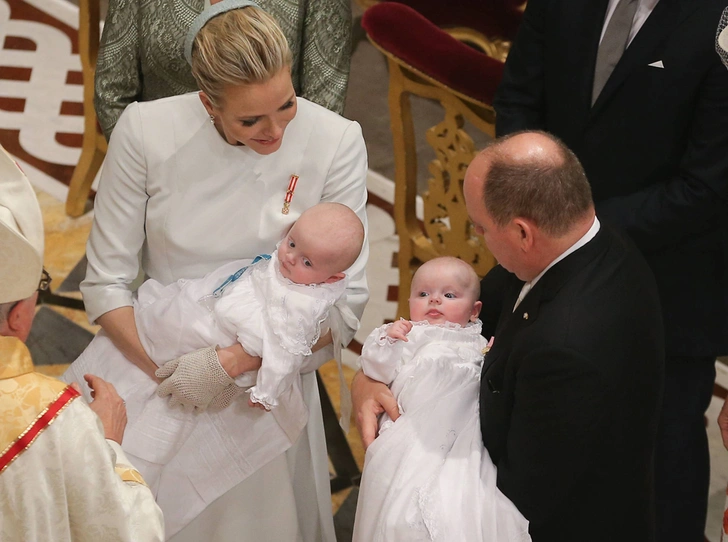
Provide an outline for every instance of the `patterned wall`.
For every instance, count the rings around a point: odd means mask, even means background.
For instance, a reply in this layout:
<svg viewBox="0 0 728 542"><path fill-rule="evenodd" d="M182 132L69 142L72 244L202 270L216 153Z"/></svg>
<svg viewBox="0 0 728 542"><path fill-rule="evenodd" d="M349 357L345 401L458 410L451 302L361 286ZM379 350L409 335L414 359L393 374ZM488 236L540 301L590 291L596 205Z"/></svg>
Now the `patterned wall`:
<svg viewBox="0 0 728 542"><path fill-rule="evenodd" d="M83 130L82 77L76 42L76 29L63 22L75 8L60 0L45 0L31 3L18 0L0 0L0 39L2 46L0 57L0 140L7 150L49 179L67 183L79 156Z"/></svg>

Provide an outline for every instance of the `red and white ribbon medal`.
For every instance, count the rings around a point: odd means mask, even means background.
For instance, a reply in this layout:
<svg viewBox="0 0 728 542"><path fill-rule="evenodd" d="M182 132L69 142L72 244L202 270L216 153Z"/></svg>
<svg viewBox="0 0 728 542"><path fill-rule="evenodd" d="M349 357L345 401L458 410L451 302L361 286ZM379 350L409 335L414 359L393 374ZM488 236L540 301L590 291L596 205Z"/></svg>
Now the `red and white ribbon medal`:
<svg viewBox="0 0 728 542"><path fill-rule="evenodd" d="M285 195L284 202L282 210L282 214L287 215L289 212L290 204L293 198L293 197L299 177L295 174L290 177L288 188Z"/></svg>

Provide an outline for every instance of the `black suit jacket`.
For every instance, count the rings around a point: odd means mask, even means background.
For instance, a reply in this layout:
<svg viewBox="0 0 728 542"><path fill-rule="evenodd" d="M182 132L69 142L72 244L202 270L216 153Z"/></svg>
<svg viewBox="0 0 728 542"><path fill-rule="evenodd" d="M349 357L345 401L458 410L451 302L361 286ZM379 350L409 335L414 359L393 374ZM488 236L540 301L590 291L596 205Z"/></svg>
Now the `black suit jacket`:
<svg viewBox="0 0 728 542"><path fill-rule="evenodd" d="M728 354L728 210L725 205L728 194L728 72L715 52L715 32L727 0L660 0L623 55L594 106L590 105L595 61L608 0L529 0L520 30L508 58L495 102L498 135L524 129L543 129L560 137L580 158L591 184L599 218L629 233L655 273L664 313L668 354L700 356ZM661 61L664 68L649 65Z"/></svg>
<svg viewBox="0 0 728 542"><path fill-rule="evenodd" d="M483 441L498 469L498 485L530 522L530 531L534 542L648 542L653 539L652 462L663 374L664 340L657 290L649 268L631 243L604 226L593 240L555 265L536 284L515 311L511 312L523 282L497 266L482 281L484 336L496 338L485 358L480 391L480 412Z"/></svg>

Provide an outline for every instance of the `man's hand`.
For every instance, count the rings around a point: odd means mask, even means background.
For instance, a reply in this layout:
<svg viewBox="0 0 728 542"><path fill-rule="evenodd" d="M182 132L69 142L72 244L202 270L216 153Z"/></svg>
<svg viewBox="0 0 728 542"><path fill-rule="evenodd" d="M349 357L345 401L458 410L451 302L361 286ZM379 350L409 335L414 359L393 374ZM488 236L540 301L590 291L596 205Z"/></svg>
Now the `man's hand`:
<svg viewBox="0 0 728 542"><path fill-rule="evenodd" d="M399 410L396 400L387 386L366 376L362 371L358 371L352 383L352 398L357 428L360 434L365 450L373 442L376 437L378 425L377 417L385 411L394 422L399 416Z"/></svg>
<svg viewBox="0 0 728 542"><path fill-rule="evenodd" d="M84 378L91 389L91 395L94 400L89 405L101 420L106 438L121 444L127 420L126 409L125 403L116 391L113 385L97 376L89 374L85 374Z"/></svg>
<svg viewBox="0 0 728 542"><path fill-rule="evenodd" d="M728 450L728 396L722 407L717 420L720 429L723 442L724 446Z"/></svg>
<svg viewBox="0 0 728 542"><path fill-rule="evenodd" d="M402 319L396 321L388 328L387 332L387 336L391 338L408 342L407 335L412 329L413 325L410 321Z"/></svg>

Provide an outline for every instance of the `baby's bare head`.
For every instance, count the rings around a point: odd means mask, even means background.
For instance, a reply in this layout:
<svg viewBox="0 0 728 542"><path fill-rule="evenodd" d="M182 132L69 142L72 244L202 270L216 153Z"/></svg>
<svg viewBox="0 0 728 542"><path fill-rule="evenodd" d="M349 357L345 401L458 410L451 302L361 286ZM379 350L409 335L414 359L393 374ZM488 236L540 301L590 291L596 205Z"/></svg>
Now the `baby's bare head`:
<svg viewBox="0 0 728 542"><path fill-rule="evenodd" d="M322 202L308 209L300 216L295 225L297 231L305 230L308 236L319 241L312 247L318 257L329 261L332 267L337 272L342 272L349 268L357 259L361 251L365 235L362 223L358 216L347 206L339 203L329 202Z"/></svg>
<svg viewBox="0 0 728 542"><path fill-rule="evenodd" d="M471 265L458 258L447 256L441 256L428 261L422 264L414 274L411 288L414 290L419 279L437 281L446 279L453 280L460 284L463 288L474 301L479 299L480 295L480 280L477 274Z"/></svg>
<svg viewBox="0 0 728 542"><path fill-rule="evenodd" d="M431 324L454 323L464 326L478 317L482 304L479 299L480 287L478 276L470 265L456 258L450 257L439 257L428 261L421 265L413 277L409 301L410 316L413 321L426 321Z"/></svg>
<svg viewBox="0 0 728 542"><path fill-rule="evenodd" d="M318 204L306 210L293 225L278 250L282 274L293 282L301 284L328 283L335 282L344 278L344 273L357 259L361 251L365 235L362 223L356 214L345 205L327 202Z"/></svg>

